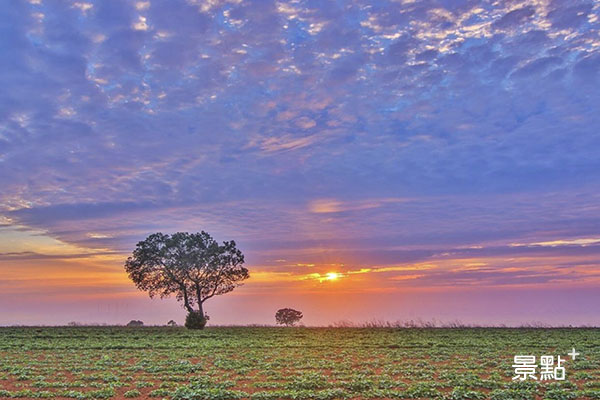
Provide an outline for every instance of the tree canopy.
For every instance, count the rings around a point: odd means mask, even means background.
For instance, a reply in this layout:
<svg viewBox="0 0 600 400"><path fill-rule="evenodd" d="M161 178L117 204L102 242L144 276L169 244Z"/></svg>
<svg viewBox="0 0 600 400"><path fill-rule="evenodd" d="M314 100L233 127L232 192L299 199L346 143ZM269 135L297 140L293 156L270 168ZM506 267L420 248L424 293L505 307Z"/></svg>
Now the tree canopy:
<svg viewBox="0 0 600 400"><path fill-rule="evenodd" d="M160 233L153 234L137 244L132 256L127 259L124 267L137 288L147 292L151 298L157 297L164 298L174 294L189 313L197 313L204 317L203 303L212 297L230 292L250 276L247 268L243 267L244 257L234 241L226 241L220 244L207 233L203 231L199 233L178 232L171 235Z"/></svg>
<svg viewBox="0 0 600 400"><path fill-rule="evenodd" d="M278 310L275 315L276 323L281 325L292 326L299 321L303 316L302 312L289 308L284 308Z"/></svg>

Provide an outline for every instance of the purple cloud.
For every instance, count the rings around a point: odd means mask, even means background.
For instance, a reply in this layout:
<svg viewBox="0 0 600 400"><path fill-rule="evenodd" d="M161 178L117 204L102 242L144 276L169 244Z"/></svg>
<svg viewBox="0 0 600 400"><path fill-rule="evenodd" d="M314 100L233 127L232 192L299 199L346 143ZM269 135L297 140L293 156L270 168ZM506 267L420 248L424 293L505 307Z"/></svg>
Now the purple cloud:
<svg viewBox="0 0 600 400"><path fill-rule="evenodd" d="M597 247L544 248L514 247L510 244L599 237L597 173L600 147L598 5L585 2L517 5L472 1L428 1L405 4L389 1L372 4L357 2L172 2L151 0L146 2L20 3L0 10L0 226L35 230L71 244L125 254L137 240L154 231L208 230L221 239L238 238L253 262L277 271L276 259L317 262L345 258L360 266L420 262L443 259L444 252L460 257L509 258L513 256L556 257L556 266L570 256L580 261L597 255ZM501 283L517 281L516 277L490 271L444 276ZM522 280L542 284L555 278L533 271ZM579 276L566 274L559 279L576 281Z"/></svg>

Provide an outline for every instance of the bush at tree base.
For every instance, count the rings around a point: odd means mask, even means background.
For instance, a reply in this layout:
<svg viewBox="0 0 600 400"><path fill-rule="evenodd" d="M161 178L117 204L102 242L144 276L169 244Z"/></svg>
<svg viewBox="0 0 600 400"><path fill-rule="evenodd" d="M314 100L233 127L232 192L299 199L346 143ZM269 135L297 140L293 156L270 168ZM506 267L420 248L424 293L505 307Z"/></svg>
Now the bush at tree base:
<svg viewBox="0 0 600 400"><path fill-rule="evenodd" d="M189 312L186 318L185 323L185 327L189 329L204 329L205 326L208 320L208 317L204 315L199 312Z"/></svg>

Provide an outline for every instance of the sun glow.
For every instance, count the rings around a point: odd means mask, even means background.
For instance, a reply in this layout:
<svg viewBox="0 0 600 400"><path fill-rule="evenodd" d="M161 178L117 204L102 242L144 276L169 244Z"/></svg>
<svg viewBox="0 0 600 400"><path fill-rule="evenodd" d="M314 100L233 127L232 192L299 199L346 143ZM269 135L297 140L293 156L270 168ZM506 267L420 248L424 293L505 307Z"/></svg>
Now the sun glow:
<svg viewBox="0 0 600 400"><path fill-rule="evenodd" d="M340 276L341 275L335 272L329 272L325 275L325 279L328 280L335 280L339 279Z"/></svg>

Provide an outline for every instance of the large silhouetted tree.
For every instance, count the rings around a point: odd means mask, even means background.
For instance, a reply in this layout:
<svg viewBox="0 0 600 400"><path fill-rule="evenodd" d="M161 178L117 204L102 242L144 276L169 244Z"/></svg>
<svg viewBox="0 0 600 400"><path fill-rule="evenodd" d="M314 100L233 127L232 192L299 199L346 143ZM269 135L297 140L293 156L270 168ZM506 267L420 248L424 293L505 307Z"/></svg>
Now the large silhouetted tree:
<svg viewBox="0 0 600 400"><path fill-rule="evenodd" d="M139 290L148 291L150 298L158 297L164 298L174 294L188 312L186 327L203 329L208 317L204 315L203 303L212 297L230 292L249 276L248 270L243 266L244 256L233 241L224 242L220 245L207 233L203 231L199 233L178 232L172 235L157 233L151 235L137 244L132 256L127 259L124 267Z"/></svg>

